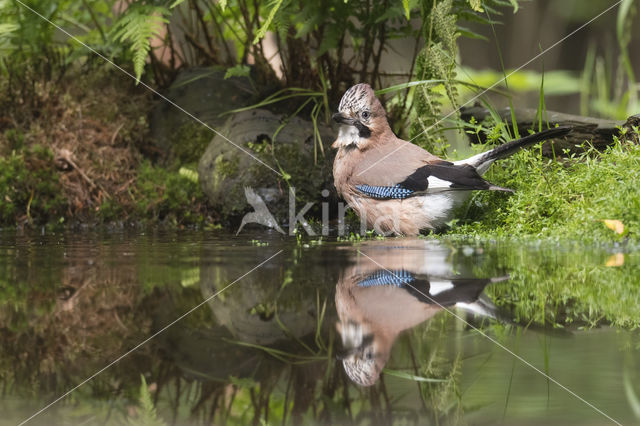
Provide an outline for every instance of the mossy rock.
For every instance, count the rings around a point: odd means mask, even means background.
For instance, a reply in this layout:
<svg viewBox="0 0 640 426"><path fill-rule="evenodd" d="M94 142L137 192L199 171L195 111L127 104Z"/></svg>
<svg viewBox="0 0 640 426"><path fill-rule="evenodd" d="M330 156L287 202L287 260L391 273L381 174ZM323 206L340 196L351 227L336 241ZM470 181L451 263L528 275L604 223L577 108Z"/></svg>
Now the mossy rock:
<svg viewBox="0 0 640 426"><path fill-rule="evenodd" d="M318 129L326 155L322 154L318 142L314 142L314 125L310 122L296 116L288 120L267 110L257 109L235 114L228 119L221 131L233 144L218 135L214 137L200 160L198 171L201 186L211 205L223 220L235 219L251 209L245 197L244 187L250 187L261 196L276 219L281 223L288 218L289 185L295 189L298 211L308 202L313 202L319 210L322 189L332 188L331 171L333 156L329 146L335 134L329 126L319 125ZM265 163L261 164L256 158Z"/></svg>
<svg viewBox="0 0 640 426"><path fill-rule="evenodd" d="M213 128L218 129L227 119L221 116L224 112L255 103L257 99L249 79L245 77L233 77L225 79L225 69L195 67L181 71L172 85L162 94L173 102ZM188 145L192 142L185 141L183 137L191 137L193 133L198 133L195 127L201 127L211 134L208 129L168 102L158 102L151 114L150 121L152 138L157 150L165 156L173 155L184 162L183 154L184 148L175 144ZM189 124L194 122L195 126Z"/></svg>

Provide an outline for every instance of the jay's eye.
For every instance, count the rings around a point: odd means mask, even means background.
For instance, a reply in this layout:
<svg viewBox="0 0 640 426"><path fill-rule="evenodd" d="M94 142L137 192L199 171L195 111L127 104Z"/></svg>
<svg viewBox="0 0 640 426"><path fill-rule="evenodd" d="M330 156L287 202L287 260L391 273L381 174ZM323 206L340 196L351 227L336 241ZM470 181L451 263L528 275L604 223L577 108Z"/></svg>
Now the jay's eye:
<svg viewBox="0 0 640 426"><path fill-rule="evenodd" d="M370 117L370 113L367 111L362 111L361 113L361 117L366 120L367 119Z"/></svg>

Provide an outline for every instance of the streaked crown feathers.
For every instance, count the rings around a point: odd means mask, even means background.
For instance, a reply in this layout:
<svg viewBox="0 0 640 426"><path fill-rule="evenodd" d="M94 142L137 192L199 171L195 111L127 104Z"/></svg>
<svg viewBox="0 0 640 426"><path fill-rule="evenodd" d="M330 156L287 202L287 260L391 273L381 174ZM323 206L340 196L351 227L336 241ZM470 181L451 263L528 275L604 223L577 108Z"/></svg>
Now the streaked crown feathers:
<svg viewBox="0 0 640 426"><path fill-rule="evenodd" d="M341 99L338 110L342 112L360 111L369 108L371 102L371 98L375 98L375 94L371 86L365 83L360 83L349 88L344 94Z"/></svg>

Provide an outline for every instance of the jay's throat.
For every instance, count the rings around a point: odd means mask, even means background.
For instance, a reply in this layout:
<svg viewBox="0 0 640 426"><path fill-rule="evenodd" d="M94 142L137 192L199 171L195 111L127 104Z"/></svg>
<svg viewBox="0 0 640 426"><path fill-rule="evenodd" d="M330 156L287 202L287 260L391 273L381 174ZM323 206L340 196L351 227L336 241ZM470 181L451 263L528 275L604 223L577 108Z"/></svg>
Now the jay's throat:
<svg viewBox="0 0 640 426"><path fill-rule="evenodd" d="M340 125L338 136L334 144L334 147L345 147L352 146L359 147L366 142L371 135L371 130L360 122L356 122L352 125L344 124Z"/></svg>

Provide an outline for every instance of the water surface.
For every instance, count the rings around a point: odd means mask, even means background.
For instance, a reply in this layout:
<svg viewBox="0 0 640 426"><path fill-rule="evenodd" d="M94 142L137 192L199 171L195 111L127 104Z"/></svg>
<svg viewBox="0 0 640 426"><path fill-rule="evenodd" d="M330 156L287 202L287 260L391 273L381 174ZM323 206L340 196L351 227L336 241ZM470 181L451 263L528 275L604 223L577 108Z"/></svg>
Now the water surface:
<svg viewBox="0 0 640 426"><path fill-rule="evenodd" d="M0 425L21 423L93 375L91 379L32 419L27 424L316 424L608 424L609 417L628 425L640 421L640 340L635 329L640 322L639 256L637 252L569 245L415 239L393 239L350 242L298 240L274 234L242 234L237 237L217 231L51 232L33 234L0 231L0 384L2 391Z"/></svg>

